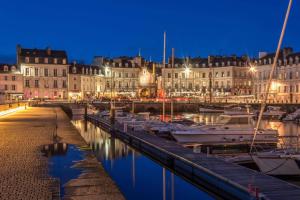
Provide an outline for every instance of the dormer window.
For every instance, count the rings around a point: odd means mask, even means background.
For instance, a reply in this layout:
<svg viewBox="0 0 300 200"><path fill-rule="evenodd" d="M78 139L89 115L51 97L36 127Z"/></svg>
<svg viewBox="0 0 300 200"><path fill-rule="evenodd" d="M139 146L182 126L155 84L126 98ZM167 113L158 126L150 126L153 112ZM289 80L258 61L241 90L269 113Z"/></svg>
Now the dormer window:
<svg viewBox="0 0 300 200"><path fill-rule="evenodd" d="M92 72L92 68L91 67L89 71L90 73L91 75L93 71Z"/></svg>
<svg viewBox="0 0 300 200"><path fill-rule="evenodd" d="M29 63L29 57L25 57L25 63Z"/></svg>
<svg viewBox="0 0 300 200"><path fill-rule="evenodd" d="M281 66L282 62L283 61L279 59L278 61L278 65Z"/></svg>
<svg viewBox="0 0 300 200"><path fill-rule="evenodd" d="M263 59L263 64L266 65L266 61L267 63L266 59Z"/></svg>
<svg viewBox="0 0 300 200"><path fill-rule="evenodd" d="M218 68L219 64L217 61L215 64Z"/></svg>
<svg viewBox="0 0 300 200"><path fill-rule="evenodd" d="M84 69L83 66L81 72L82 70L82 74L84 74Z"/></svg>
<svg viewBox="0 0 300 200"><path fill-rule="evenodd" d="M66 64L66 59L64 58L63 60L63 64Z"/></svg>
<svg viewBox="0 0 300 200"><path fill-rule="evenodd" d="M227 66L230 66L231 63L229 62L231 61L227 61Z"/></svg>
<svg viewBox="0 0 300 200"><path fill-rule="evenodd" d="M272 64L272 59L270 57L268 60L269 64Z"/></svg>
<svg viewBox="0 0 300 200"><path fill-rule="evenodd" d="M128 63L125 63L125 67L128 67Z"/></svg>
<svg viewBox="0 0 300 200"><path fill-rule="evenodd" d="M287 65L287 59L284 59L284 65Z"/></svg>
<svg viewBox="0 0 300 200"><path fill-rule="evenodd" d="M112 65L114 68L116 65L116 63L113 62Z"/></svg>
<svg viewBox="0 0 300 200"><path fill-rule="evenodd" d="M57 64L57 58L54 58L54 64Z"/></svg>
<svg viewBox="0 0 300 200"><path fill-rule="evenodd" d="M88 74L89 73L88 68L86 68L85 73L86 74Z"/></svg>
<svg viewBox="0 0 300 200"><path fill-rule="evenodd" d="M35 57L35 63L39 63L39 58L37 57Z"/></svg>
<svg viewBox="0 0 300 200"><path fill-rule="evenodd" d="M175 64L175 67L178 68L178 64Z"/></svg>
<svg viewBox="0 0 300 200"><path fill-rule="evenodd" d="M4 67L4 71L8 71L8 66L6 64Z"/></svg>
<svg viewBox="0 0 300 200"><path fill-rule="evenodd" d="M206 67L206 64L204 63L203 62L202 67Z"/></svg>
<svg viewBox="0 0 300 200"><path fill-rule="evenodd" d="M297 55L295 58L295 64L299 64L299 57Z"/></svg>
<svg viewBox="0 0 300 200"><path fill-rule="evenodd" d="M12 66L11 69L11 71L16 71L16 67L14 66Z"/></svg>
<svg viewBox="0 0 300 200"><path fill-rule="evenodd" d="M94 69L94 75L98 74L97 73L97 69Z"/></svg>
<svg viewBox="0 0 300 200"><path fill-rule="evenodd" d="M74 66L72 69L72 73L74 73L75 75L76 71L76 67Z"/></svg>
<svg viewBox="0 0 300 200"><path fill-rule="evenodd" d="M44 63L47 64L48 64L48 58L44 58Z"/></svg>
<svg viewBox="0 0 300 200"><path fill-rule="evenodd" d="M221 64L224 68L225 64L223 61Z"/></svg>
<svg viewBox="0 0 300 200"><path fill-rule="evenodd" d="M197 69L199 66L198 62L196 65Z"/></svg>
<svg viewBox="0 0 300 200"><path fill-rule="evenodd" d="M293 58L291 56L289 59L289 65L292 65L293 63Z"/></svg>

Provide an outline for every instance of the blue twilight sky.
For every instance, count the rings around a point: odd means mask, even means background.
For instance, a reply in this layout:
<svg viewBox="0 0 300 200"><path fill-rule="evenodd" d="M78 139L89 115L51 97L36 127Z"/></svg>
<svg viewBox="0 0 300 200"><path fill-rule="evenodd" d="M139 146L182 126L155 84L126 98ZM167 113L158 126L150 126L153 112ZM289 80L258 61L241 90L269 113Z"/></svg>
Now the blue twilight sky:
<svg viewBox="0 0 300 200"><path fill-rule="evenodd" d="M0 62L15 62L15 48L17 44L31 48L44 48L49 45L52 49L63 49L67 51L70 61L74 59L81 60L90 63L94 55L113 56L127 55L132 56L137 54L140 47L142 56L158 61L162 60L163 31L167 31L167 39L168 55L170 55L171 47L175 48L176 56L180 57L187 56L203 56L220 54L225 55L235 54L239 55L246 54L255 57L259 51L274 51L278 40L288 2L288 0L1 0L0 11L1 34L0 41ZM293 6L283 46L292 46L296 51L300 51L300 0L294 0Z"/></svg>

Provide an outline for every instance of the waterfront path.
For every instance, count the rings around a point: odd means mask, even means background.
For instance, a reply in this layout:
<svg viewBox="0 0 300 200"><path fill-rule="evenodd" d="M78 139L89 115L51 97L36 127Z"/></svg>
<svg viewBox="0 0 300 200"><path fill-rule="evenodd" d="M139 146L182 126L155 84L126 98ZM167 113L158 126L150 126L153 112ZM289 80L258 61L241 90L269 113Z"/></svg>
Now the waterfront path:
<svg viewBox="0 0 300 200"><path fill-rule="evenodd" d="M86 145L83 139L79 134L66 115L60 108L48 108L36 107L21 111L1 117L0 118L0 199L37 199L41 200L46 199L53 199L57 198L57 193L59 186L57 180L49 176L48 171L48 159L41 154L41 146L53 143L53 135L56 125L56 120L58 123L58 129L57 134L60 138L60 142L65 142L70 144L74 144L79 146ZM88 189L91 181L87 178L82 186L86 186L83 195L80 185L73 185L73 191L69 194L68 199L123 199L123 197L113 182L105 172L98 162L97 170L104 176L97 176L100 180L104 179L108 184L104 185L107 190L101 190L99 194L102 185L95 185L92 191ZM94 166L96 162L94 159Z"/></svg>

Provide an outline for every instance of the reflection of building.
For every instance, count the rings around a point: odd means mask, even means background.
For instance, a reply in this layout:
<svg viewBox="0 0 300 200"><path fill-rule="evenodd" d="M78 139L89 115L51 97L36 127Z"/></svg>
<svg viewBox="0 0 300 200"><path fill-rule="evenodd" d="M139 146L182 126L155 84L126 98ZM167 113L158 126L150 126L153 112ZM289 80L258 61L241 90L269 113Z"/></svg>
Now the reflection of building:
<svg viewBox="0 0 300 200"><path fill-rule="evenodd" d="M284 48L280 53L277 65L274 73L273 80L270 88L268 101L276 103L296 103L300 102L300 92L299 88L300 82L300 53L294 53L291 48ZM256 96L257 100L261 99L265 95L267 83L274 59L275 54L273 53L267 54L269 53L262 52L256 62L257 66L254 78L254 89Z"/></svg>
<svg viewBox="0 0 300 200"><path fill-rule="evenodd" d="M162 82L157 86L161 85L166 94L170 94L172 90L173 96L208 96L211 90L213 96L240 95L247 95L251 94L251 79L249 79L249 67L247 67L247 57L238 57L234 56L230 57L211 57L206 58L175 59L174 65L173 69L171 64L167 64L165 68L162 68L162 76L160 80Z"/></svg>
<svg viewBox="0 0 300 200"><path fill-rule="evenodd" d="M104 76L100 67L96 66L87 65L81 64L77 64L74 62L69 68L68 84L69 86L69 100L73 100L94 99L98 97L102 96L103 92L104 92L105 84Z"/></svg>
<svg viewBox="0 0 300 200"><path fill-rule="evenodd" d="M1 64L0 67L0 103L11 102L19 100L23 98L23 77L19 69L14 65L5 64Z"/></svg>
<svg viewBox="0 0 300 200"><path fill-rule="evenodd" d="M67 55L65 51L46 49L27 49L17 46L17 63L24 77L24 95L26 99L36 98L47 99L67 99L67 92L68 88L67 81L68 66L67 61Z"/></svg>

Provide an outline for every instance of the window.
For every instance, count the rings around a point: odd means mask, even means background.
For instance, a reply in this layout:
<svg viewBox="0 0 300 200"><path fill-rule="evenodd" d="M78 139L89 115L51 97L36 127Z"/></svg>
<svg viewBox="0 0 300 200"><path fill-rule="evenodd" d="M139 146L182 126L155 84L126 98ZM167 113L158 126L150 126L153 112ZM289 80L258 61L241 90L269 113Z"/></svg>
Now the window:
<svg viewBox="0 0 300 200"><path fill-rule="evenodd" d="M54 84L53 87L56 88L58 87L57 80L54 80Z"/></svg>
<svg viewBox="0 0 300 200"><path fill-rule="evenodd" d="M182 78L185 78L185 73L182 73Z"/></svg>
<svg viewBox="0 0 300 200"><path fill-rule="evenodd" d="M48 58L44 58L44 63L48 64Z"/></svg>
<svg viewBox="0 0 300 200"><path fill-rule="evenodd" d="M128 78L128 73L125 73L125 78Z"/></svg>
<svg viewBox="0 0 300 200"><path fill-rule="evenodd" d="M8 71L8 66L5 65L4 67L4 71Z"/></svg>
<svg viewBox="0 0 300 200"><path fill-rule="evenodd" d="M221 74L221 77L225 77L225 73L223 71Z"/></svg>
<svg viewBox="0 0 300 200"><path fill-rule="evenodd" d="M77 88L77 85L75 83L74 85L74 90L78 89Z"/></svg>
<svg viewBox="0 0 300 200"><path fill-rule="evenodd" d="M12 81L15 81L16 80L16 76L12 76Z"/></svg>
<svg viewBox="0 0 300 200"><path fill-rule="evenodd" d="M38 76L38 68L35 68L35 76Z"/></svg>
<svg viewBox="0 0 300 200"><path fill-rule="evenodd" d="M206 76L206 74L204 73L202 73L202 78L205 78Z"/></svg>
<svg viewBox="0 0 300 200"><path fill-rule="evenodd" d="M132 78L135 78L135 73L132 73Z"/></svg>
<svg viewBox="0 0 300 200"><path fill-rule="evenodd" d="M178 78L178 73L175 73L175 78Z"/></svg>
<svg viewBox="0 0 300 200"><path fill-rule="evenodd" d="M11 88L14 92L16 90L16 86L14 85L12 85Z"/></svg>
<svg viewBox="0 0 300 200"><path fill-rule="evenodd" d="M44 76L48 77L48 69L46 67L44 70Z"/></svg>
<svg viewBox="0 0 300 200"><path fill-rule="evenodd" d="M63 76L66 77L66 71L67 70L63 69Z"/></svg>
<svg viewBox="0 0 300 200"><path fill-rule="evenodd" d="M215 77L218 77L219 76L218 72L215 72Z"/></svg>
<svg viewBox="0 0 300 200"><path fill-rule="evenodd" d="M54 69L54 77L57 77L57 69Z"/></svg>
<svg viewBox="0 0 300 200"><path fill-rule="evenodd" d="M39 86L39 80L35 80L35 88L38 88Z"/></svg>
<svg viewBox="0 0 300 200"><path fill-rule="evenodd" d="M8 90L8 86L6 85L4 85L5 90Z"/></svg>
<svg viewBox="0 0 300 200"><path fill-rule="evenodd" d="M227 71L227 77L230 77L230 71Z"/></svg>
<svg viewBox="0 0 300 200"><path fill-rule="evenodd" d="M66 59L64 58L63 60L63 64L66 64Z"/></svg>
<svg viewBox="0 0 300 200"><path fill-rule="evenodd" d="M29 63L29 57L25 57L25 63Z"/></svg>
<svg viewBox="0 0 300 200"><path fill-rule="evenodd" d="M168 78L171 78L171 73L168 73Z"/></svg>
<svg viewBox="0 0 300 200"><path fill-rule="evenodd" d="M37 57L35 57L35 63L38 63L39 62L39 58Z"/></svg>
<svg viewBox="0 0 300 200"><path fill-rule="evenodd" d="M66 80L63 80L63 88L66 88L67 87L66 82Z"/></svg>
<svg viewBox="0 0 300 200"><path fill-rule="evenodd" d="M30 87L30 83L29 80L25 80L25 87Z"/></svg>
<svg viewBox="0 0 300 200"><path fill-rule="evenodd" d="M4 76L4 80L7 81L8 79L8 77L6 76Z"/></svg>
<svg viewBox="0 0 300 200"><path fill-rule="evenodd" d="M72 73L76 73L76 67L73 67L72 69Z"/></svg>
<svg viewBox="0 0 300 200"><path fill-rule="evenodd" d="M29 68L26 68L25 71L25 75L28 76L29 74Z"/></svg>

